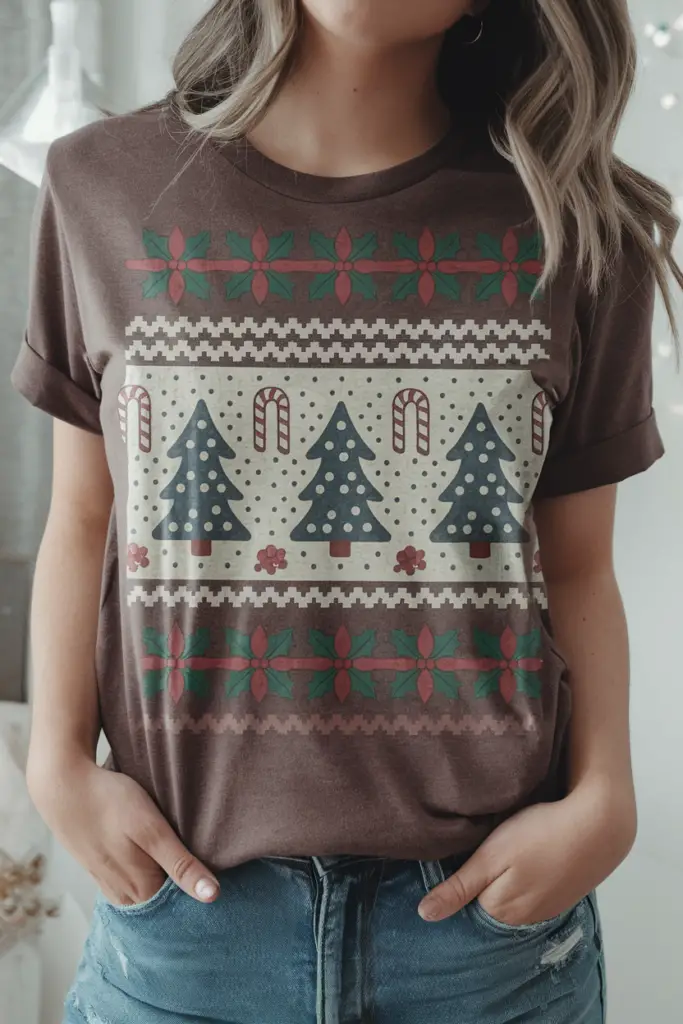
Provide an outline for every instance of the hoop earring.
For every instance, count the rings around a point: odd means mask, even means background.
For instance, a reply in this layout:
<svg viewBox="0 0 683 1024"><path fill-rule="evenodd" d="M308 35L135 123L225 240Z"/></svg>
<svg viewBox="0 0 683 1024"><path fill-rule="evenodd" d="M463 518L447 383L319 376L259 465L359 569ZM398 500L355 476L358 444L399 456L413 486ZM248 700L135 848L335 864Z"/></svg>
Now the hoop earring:
<svg viewBox="0 0 683 1024"><path fill-rule="evenodd" d="M465 46L469 46L477 44L481 39L483 35L484 31L484 19L480 17L479 22L479 28L477 33L473 39L469 40L462 41L461 45ZM474 18L471 20L475 20Z"/></svg>

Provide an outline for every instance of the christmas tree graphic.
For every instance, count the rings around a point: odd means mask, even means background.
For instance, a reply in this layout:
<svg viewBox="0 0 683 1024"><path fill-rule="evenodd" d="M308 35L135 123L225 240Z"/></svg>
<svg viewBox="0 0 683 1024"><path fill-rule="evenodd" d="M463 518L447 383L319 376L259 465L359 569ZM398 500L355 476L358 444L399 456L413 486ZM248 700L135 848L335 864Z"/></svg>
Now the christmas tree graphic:
<svg viewBox="0 0 683 1024"><path fill-rule="evenodd" d="M358 433L343 402L339 402L327 426L319 439L307 453L307 458L322 460L318 472L300 495L301 500L313 502L309 512L292 532L291 538L296 541L328 541L331 557L350 557L352 542L390 541L390 534L378 521L368 507L368 502L381 500L381 494L367 479L361 466L361 460L374 461L375 455Z"/></svg>
<svg viewBox="0 0 683 1024"><path fill-rule="evenodd" d="M198 556L211 555L212 541L221 540L243 541L250 538L250 533L234 514L228 502L243 499L241 492L231 483L222 467L221 459L234 459L235 454L214 425L205 402L200 399L183 433L168 451L169 457L182 460L174 478L162 491L160 497L174 502L172 508L166 517L154 530L152 536L158 540L190 540L192 554Z"/></svg>
<svg viewBox="0 0 683 1024"><path fill-rule="evenodd" d="M469 543L471 558L482 559L491 557L491 543L523 543L531 538L509 509L508 503L521 503L524 499L509 482L502 469L501 462L515 462L515 456L496 433L484 405L480 403L464 433L448 454L449 461L461 461L457 475L440 496L441 501L452 503L452 508L444 519L433 531L430 539L437 543Z"/></svg>

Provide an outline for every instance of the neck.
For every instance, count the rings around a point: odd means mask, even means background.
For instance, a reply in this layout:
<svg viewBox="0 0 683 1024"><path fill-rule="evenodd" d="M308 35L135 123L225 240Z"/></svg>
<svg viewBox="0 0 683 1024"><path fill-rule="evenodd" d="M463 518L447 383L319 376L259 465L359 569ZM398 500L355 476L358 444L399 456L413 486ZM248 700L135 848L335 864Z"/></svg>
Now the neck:
<svg viewBox="0 0 683 1024"><path fill-rule="evenodd" d="M436 87L436 66L441 43L440 37L390 49L352 47L325 34L320 28L309 24L304 28L300 60L259 125L250 135L250 142L269 159L298 171L328 177L343 177L379 171L406 161L427 151L447 133L450 118Z"/></svg>

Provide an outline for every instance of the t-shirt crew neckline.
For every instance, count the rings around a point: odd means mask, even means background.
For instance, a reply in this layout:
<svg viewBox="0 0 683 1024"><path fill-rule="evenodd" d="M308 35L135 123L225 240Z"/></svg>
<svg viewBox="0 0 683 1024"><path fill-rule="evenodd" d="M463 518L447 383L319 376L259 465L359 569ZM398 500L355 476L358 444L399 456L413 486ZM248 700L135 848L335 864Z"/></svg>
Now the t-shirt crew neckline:
<svg viewBox="0 0 683 1024"><path fill-rule="evenodd" d="M341 203L365 201L387 196L422 182L450 161L462 146L454 132L450 132L426 151L409 160L380 171L351 176L337 177L320 176L294 170L272 160L246 140L235 142L211 141L219 154L248 177L279 194L304 201L323 203Z"/></svg>

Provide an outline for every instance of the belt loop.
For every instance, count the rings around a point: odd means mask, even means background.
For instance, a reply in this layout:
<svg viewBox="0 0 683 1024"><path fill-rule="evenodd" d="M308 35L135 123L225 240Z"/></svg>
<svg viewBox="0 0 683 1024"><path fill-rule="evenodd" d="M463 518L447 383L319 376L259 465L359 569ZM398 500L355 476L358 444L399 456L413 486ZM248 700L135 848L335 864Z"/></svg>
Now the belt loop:
<svg viewBox="0 0 683 1024"><path fill-rule="evenodd" d="M427 893L440 884L445 881L445 874L441 860L424 861L420 860L419 864L424 886Z"/></svg>

